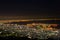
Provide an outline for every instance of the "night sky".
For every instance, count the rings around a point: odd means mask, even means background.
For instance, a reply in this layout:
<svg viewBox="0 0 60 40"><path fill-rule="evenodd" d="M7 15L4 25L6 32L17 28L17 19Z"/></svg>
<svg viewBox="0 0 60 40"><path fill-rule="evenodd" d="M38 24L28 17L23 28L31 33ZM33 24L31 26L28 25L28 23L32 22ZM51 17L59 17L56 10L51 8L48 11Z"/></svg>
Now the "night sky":
<svg viewBox="0 0 60 40"><path fill-rule="evenodd" d="M12 0L8 1L10 0L6 1L7 0L3 1L4 0L0 1L0 16L33 16L46 17L56 17L56 18L60 17L59 12L60 14L60 5L59 1L55 1L55 0L54 1L50 0L51 1L47 0L20 0L10 1Z"/></svg>

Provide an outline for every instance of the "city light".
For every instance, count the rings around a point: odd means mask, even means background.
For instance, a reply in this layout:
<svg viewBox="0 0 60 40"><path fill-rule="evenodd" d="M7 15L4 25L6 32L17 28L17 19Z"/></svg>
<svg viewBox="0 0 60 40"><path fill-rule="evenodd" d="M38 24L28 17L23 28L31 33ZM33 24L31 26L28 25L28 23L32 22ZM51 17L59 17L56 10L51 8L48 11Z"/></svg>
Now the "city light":
<svg viewBox="0 0 60 40"><path fill-rule="evenodd" d="M13 24L0 24L0 35L3 36L13 36L11 35L15 34L13 35L21 37L28 36L28 38L32 38L35 39L33 38L43 39L47 39L49 37L54 36L52 35L57 36L59 32L58 31L57 29L50 27L50 25L55 25L53 24L44 24L36 23L32 23L30 24L23 25ZM37 26L37 24L38 24L38 25ZM2 29L2 30L1 31L1 29ZM54 29L55 29L55 30L54 31ZM3 33L5 34L2 34Z"/></svg>

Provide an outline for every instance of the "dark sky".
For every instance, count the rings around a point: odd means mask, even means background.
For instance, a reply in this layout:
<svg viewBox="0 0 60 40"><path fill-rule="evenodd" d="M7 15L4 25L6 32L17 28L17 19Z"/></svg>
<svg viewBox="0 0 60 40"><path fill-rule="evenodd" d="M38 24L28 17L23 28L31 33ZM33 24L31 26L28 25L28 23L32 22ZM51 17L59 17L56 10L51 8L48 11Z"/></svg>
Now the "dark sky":
<svg viewBox="0 0 60 40"><path fill-rule="evenodd" d="M38 16L42 17L40 16L47 17L60 17L59 12L60 14L60 4L58 0L55 1L55 0L54 1L50 0L20 0L10 1L12 0L8 1L10 0L6 1L7 0L3 1L4 0L0 1L0 16Z"/></svg>

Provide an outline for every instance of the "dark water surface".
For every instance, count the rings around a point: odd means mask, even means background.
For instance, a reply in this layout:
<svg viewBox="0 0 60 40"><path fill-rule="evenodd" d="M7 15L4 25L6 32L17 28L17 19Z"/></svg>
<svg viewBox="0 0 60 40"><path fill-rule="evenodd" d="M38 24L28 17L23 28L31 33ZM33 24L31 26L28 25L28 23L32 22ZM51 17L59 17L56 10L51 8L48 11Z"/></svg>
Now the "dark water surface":
<svg viewBox="0 0 60 40"><path fill-rule="evenodd" d="M23 24L34 23L41 23L52 24L60 24L60 20L40 20L36 21L38 20L33 20L33 21L21 22L9 22L12 24Z"/></svg>

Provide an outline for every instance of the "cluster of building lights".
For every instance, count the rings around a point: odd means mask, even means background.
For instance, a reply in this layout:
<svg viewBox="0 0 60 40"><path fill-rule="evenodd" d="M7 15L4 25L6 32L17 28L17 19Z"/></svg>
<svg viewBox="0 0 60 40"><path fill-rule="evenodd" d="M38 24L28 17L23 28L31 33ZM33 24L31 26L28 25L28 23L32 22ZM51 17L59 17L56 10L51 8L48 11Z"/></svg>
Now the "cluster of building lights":
<svg viewBox="0 0 60 40"><path fill-rule="evenodd" d="M2 29L2 30L4 30L4 32L9 31L11 34L8 34L10 35L16 33L17 35L14 36L28 36L28 38L40 38L40 39L47 38L48 35L49 37L53 35L57 36L58 35L58 30L56 30L55 28L50 27L52 25L53 26L56 25L57 26L56 24L41 24L41 23L36 24L36 23L32 23L32 24L26 24L26 25L18 25L18 24L0 24L0 30ZM0 31L0 34L2 33L2 31ZM54 29L55 29L55 30Z"/></svg>

